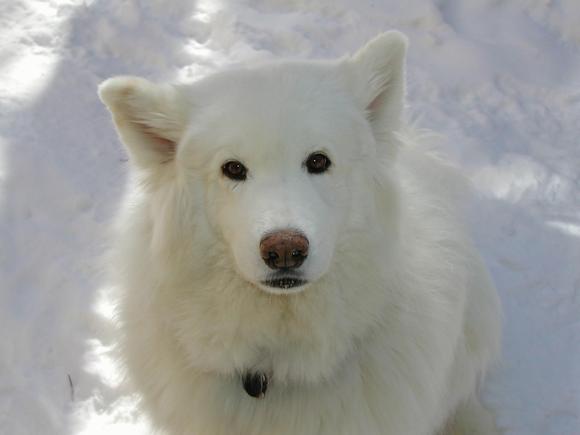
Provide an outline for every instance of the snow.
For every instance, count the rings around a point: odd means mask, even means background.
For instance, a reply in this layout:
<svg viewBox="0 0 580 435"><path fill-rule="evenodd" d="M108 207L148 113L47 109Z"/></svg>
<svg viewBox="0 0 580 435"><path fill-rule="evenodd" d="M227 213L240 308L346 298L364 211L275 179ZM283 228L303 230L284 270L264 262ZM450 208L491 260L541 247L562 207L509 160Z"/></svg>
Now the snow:
<svg viewBox="0 0 580 435"><path fill-rule="evenodd" d="M98 261L106 246L107 227L123 189L127 161L113 133L109 117L95 95L97 83L112 75L136 74L157 80L192 80L230 63L281 57L306 58L332 57L351 52L376 33L396 27L409 35L409 106L420 125L444 134L442 146L472 180L477 194L472 205L471 227L501 294L504 312L503 358L482 391L485 403L496 411L499 424L507 435L580 435L580 68L580 2L573 0L474 0L466 3L458 0L366 0L274 1L180 0L143 2L136 0L14 0L0 3L0 198L0 434L148 434L146 420L135 412L135 398L124 393L110 355L107 329L112 313L105 300L94 304L107 287Z"/></svg>

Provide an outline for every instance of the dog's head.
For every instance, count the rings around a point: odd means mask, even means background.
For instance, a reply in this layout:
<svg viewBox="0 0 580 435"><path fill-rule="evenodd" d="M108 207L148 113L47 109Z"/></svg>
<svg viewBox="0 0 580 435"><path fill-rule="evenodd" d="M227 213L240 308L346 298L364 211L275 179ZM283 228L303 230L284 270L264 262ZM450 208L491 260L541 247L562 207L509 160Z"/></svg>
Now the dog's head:
<svg viewBox="0 0 580 435"><path fill-rule="evenodd" d="M202 215L215 235L231 254L235 270L246 280L268 292L285 293L300 291L324 276L331 266L338 250L342 234L351 226L364 231L375 206L373 185L378 166L393 157L394 133L399 126L403 104L405 37L394 31L377 37L353 56L333 61L283 62L232 70L216 74L189 85L157 85L141 78L119 77L104 81L99 90L101 98L111 112L118 132L128 151L134 167L155 190L167 183L177 183L184 188L174 206L193 201L186 208L172 212L188 215L180 220L194 220Z"/></svg>

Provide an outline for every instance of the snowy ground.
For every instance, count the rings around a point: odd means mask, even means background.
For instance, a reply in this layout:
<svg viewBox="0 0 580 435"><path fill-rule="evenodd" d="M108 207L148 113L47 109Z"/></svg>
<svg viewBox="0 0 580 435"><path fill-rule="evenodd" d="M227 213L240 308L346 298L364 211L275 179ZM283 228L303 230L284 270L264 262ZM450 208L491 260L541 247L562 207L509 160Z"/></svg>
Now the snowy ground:
<svg viewBox="0 0 580 435"><path fill-rule="evenodd" d="M352 51L377 32L396 27L410 35L409 102L421 125L445 134L444 147L473 180L478 194L473 206L472 228L500 291L504 307L505 326L502 362L485 387L484 398L496 411L499 424L508 435L580 435L580 24L580 3L576 0L470 0L387 0L253 1L199 0L177 1L100 0L7 0L0 3L0 317L0 434L147 434L146 423L132 412L132 400L118 389L105 357L107 342L94 339L96 329L106 325L107 307L102 305L94 316L90 308L104 283L95 261L105 247L105 231L124 184L126 160L115 138L108 115L96 98L96 84L113 74L132 73L159 80L191 80L231 62L278 57L331 57Z"/></svg>

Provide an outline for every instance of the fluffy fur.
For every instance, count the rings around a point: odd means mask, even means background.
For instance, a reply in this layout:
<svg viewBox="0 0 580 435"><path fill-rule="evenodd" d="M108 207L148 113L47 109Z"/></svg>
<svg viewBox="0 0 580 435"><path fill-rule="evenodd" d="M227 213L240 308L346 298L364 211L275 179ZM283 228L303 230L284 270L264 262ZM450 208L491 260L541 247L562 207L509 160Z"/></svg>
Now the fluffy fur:
<svg viewBox="0 0 580 435"><path fill-rule="evenodd" d="M332 61L278 62L224 71L187 85L158 85L137 77L118 77L104 81L99 90L132 161L131 184L118 221L115 252L111 262L120 294L118 305L121 353L128 377L142 396L142 406L159 430L172 435L323 435L356 434L375 435L494 434L493 417L476 401L476 386L499 351L499 308L495 289L461 222L457 205L464 182L445 162L417 144L416 135L403 121L405 36L390 31L375 38L355 55ZM284 228L298 229L310 239L310 253L300 271L309 283L293 289L271 288L260 283L271 272L261 259L258 246L265 233ZM264 399L251 398L242 387L241 376L250 370L268 373L271 383ZM309 154L321 151L329 157L333 164L325 174L309 174L302 164ZM222 175L221 166L233 158L249 168L246 181L233 181Z"/></svg>

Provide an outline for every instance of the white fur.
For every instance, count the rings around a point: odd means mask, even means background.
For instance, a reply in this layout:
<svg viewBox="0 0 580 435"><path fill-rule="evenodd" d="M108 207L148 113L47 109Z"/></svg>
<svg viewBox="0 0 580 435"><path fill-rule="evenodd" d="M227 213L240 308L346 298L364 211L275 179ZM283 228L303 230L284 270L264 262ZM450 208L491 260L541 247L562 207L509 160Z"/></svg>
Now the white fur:
<svg viewBox="0 0 580 435"><path fill-rule="evenodd" d="M465 183L444 161L425 150L403 118L405 37L392 31L375 39L353 56L326 62L280 62L226 71L185 86L155 85L141 78L121 77L105 81L99 89L132 160L132 182L117 226L117 248L111 262L119 289L120 348L129 379L143 396L142 405L157 427L169 434L225 435L229 434L272 435L299 434L432 435L439 433L493 434L493 420L476 401L476 386L499 351L499 305L492 283L461 223L456 203ZM310 253L302 268L309 284L285 291L259 284L270 273L259 254L258 244L265 233L282 228L300 229L310 240ZM262 370L272 376L265 398L253 399L243 390L240 375L249 370ZM301 163L314 151L325 151L333 163L328 173L309 175ZM247 181L235 182L223 176L220 167L228 159L240 160L248 169Z"/></svg>

